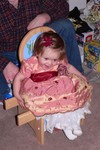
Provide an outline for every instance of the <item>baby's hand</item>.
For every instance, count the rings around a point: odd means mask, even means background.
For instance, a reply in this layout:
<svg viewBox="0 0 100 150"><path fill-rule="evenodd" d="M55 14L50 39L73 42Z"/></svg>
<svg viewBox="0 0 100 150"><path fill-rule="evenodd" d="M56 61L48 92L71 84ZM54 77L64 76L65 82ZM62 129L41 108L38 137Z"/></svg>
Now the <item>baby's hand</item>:
<svg viewBox="0 0 100 150"><path fill-rule="evenodd" d="M25 107L24 102L25 101L21 99L17 99L18 102L21 107L24 108Z"/></svg>
<svg viewBox="0 0 100 150"><path fill-rule="evenodd" d="M24 101L20 96L19 91L16 95L16 92L14 90L14 95L16 98L18 102L18 104L22 107L26 107L24 105Z"/></svg>

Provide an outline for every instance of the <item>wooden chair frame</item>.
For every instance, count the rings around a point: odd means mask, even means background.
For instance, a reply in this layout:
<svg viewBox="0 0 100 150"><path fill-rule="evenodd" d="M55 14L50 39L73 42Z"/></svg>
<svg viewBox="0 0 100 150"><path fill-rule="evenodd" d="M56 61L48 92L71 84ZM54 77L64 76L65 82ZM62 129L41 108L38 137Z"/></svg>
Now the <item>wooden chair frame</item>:
<svg viewBox="0 0 100 150"><path fill-rule="evenodd" d="M12 108L18 106L17 124L20 126L24 124L29 123L29 124L33 129L35 132L37 138L40 144L44 144L44 119L42 118L38 120L36 118L31 112L26 109L21 108L18 103L16 98L14 97L11 98L6 100L5 101L5 109L7 110ZM54 30L48 27L40 27L33 29L26 34L22 40L19 47L19 59L21 63L24 58L24 49L26 45L26 44L32 36L36 35L36 34L48 31L52 31L55 32Z"/></svg>

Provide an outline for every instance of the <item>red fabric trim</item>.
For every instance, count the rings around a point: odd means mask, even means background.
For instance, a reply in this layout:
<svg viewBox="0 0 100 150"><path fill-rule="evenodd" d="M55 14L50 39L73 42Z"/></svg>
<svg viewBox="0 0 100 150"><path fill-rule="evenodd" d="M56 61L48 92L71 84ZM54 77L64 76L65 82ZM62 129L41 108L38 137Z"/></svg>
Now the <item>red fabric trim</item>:
<svg viewBox="0 0 100 150"><path fill-rule="evenodd" d="M40 82L45 81L52 78L53 77L58 76L58 72L56 71L47 71L49 72L44 72L40 73L32 74L30 78L31 78L32 81L36 82Z"/></svg>

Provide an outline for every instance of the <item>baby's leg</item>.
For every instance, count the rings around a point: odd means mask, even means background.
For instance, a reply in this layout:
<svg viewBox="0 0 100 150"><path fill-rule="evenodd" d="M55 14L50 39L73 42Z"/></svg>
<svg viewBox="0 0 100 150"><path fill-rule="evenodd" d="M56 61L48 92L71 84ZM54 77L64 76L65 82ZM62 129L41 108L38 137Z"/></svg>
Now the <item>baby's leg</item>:
<svg viewBox="0 0 100 150"><path fill-rule="evenodd" d="M73 134L71 129L65 129L63 130L65 134L69 140L75 140L77 137L77 135Z"/></svg>
<svg viewBox="0 0 100 150"><path fill-rule="evenodd" d="M82 131L81 127L78 127L73 129L73 134L77 136L78 136L82 135Z"/></svg>

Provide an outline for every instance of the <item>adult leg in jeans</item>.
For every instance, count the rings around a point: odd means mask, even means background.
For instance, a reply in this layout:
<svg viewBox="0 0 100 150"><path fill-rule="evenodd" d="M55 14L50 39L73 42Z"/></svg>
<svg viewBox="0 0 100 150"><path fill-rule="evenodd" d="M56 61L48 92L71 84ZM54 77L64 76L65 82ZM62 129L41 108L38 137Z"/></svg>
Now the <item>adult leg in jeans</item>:
<svg viewBox="0 0 100 150"><path fill-rule="evenodd" d="M55 21L49 24L45 24L55 30L60 36L64 39L66 47L66 52L68 59L69 63L71 64L82 73L83 73L83 69L82 67L80 54L77 42L75 36L75 31L73 26L70 20L66 18L67 19L61 19L57 21Z"/></svg>
<svg viewBox="0 0 100 150"><path fill-rule="evenodd" d="M0 100L4 100L6 95L7 94L11 91L10 90L7 83L5 78L3 74L3 70L1 73L0 71ZM1 54L3 55L2 56L7 58L12 62L15 64L18 63L17 56L16 52L5 52Z"/></svg>
<svg viewBox="0 0 100 150"><path fill-rule="evenodd" d="M0 91L0 100L4 100L5 99L5 95L8 93L9 93L10 90L7 83L5 78L4 77L3 72L0 72L0 88L1 86Z"/></svg>

